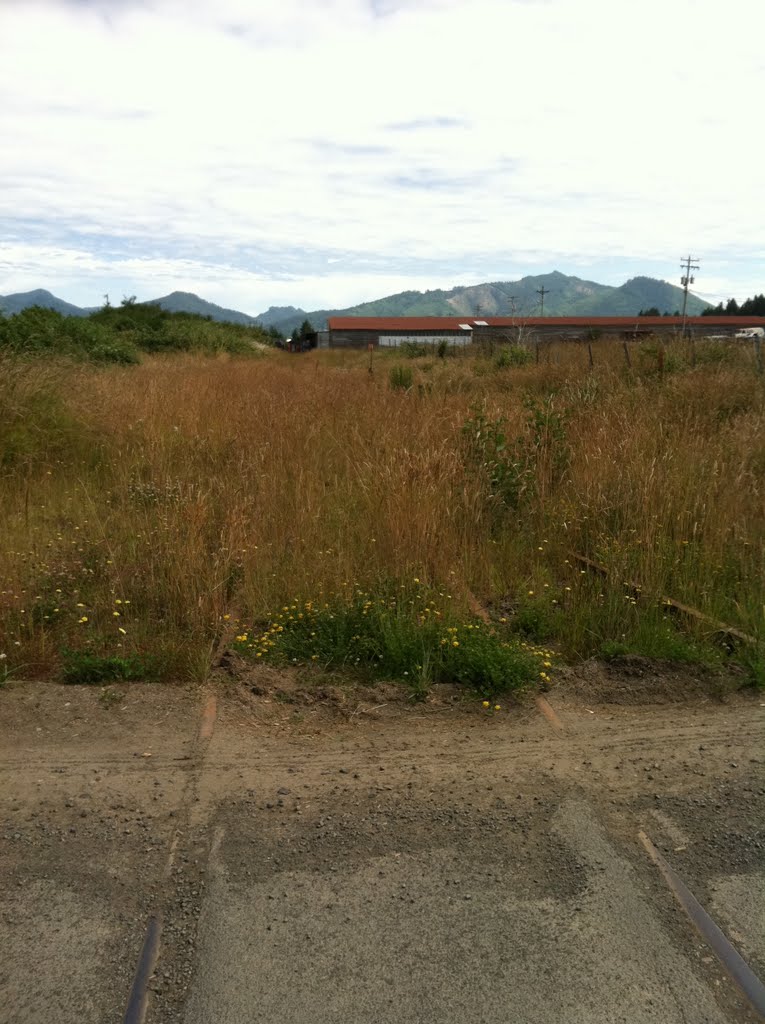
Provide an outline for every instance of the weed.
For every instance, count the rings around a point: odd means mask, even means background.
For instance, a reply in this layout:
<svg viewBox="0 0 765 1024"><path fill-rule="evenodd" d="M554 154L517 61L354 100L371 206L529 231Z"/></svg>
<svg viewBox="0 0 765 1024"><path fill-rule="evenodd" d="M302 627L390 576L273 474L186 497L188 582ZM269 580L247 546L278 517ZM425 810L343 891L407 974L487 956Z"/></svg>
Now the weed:
<svg viewBox="0 0 765 1024"><path fill-rule="evenodd" d="M511 367L521 367L529 365L532 361L533 357L529 349L521 345L512 344L501 348L494 362L495 367L499 370Z"/></svg>
<svg viewBox="0 0 765 1024"><path fill-rule="evenodd" d="M511 624L514 631L532 640L539 642L547 642L559 635L561 626L559 619L560 613L546 601L525 601L516 608L511 620Z"/></svg>
<svg viewBox="0 0 765 1024"><path fill-rule="evenodd" d="M412 368L407 366L395 365L389 369L389 381L391 389L396 390L410 390L413 386L414 378Z"/></svg>
<svg viewBox="0 0 765 1024"><path fill-rule="evenodd" d="M152 659L135 655L118 656L112 655L99 655L88 651L74 650L64 650L63 657L62 682L69 684L98 684L110 681L146 681L156 677L156 666Z"/></svg>
<svg viewBox="0 0 765 1024"><path fill-rule="evenodd" d="M487 497L492 503L517 510L524 498L534 492L533 468L526 457L522 444L512 444L508 441L504 416L491 420L477 408L471 418L466 421L462 428L468 464L477 467L484 475L488 492Z"/></svg>
<svg viewBox="0 0 765 1024"><path fill-rule="evenodd" d="M405 341L398 346L397 350L404 358L414 359L423 357L431 354L433 348L432 344Z"/></svg>
<svg viewBox="0 0 765 1024"><path fill-rule="evenodd" d="M295 601L284 607L263 630L249 629L235 638L239 650L252 657L286 665L314 663L326 671L344 670L363 678L397 679L409 685L415 695L422 696L433 682L455 682L486 696L524 688L539 678L540 660L548 655L525 646L478 621L461 621L440 610L435 600L421 587L390 589L370 593L356 588L345 596L336 594L330 601Z"/></svg>
<svg viewBox="0 0 765 1024"><path fill-rule="evenodd" d="M749 684L760 690L765 690L765 654L761 645L757 647L741 650L738 654L735 660L740 664L746 673Z"/></svg>
<svg viewBox="0 0 765 1024"><path fill-rule="evenodd" d="M637 354L638 364L642 372L647 375L656 375L660 377L677 372L683 367L683 361L679 352L674 348L665 345L661 342L646 342L641 344Z"/></svg>
<svg viewBox="0 0 765 1024"><path fill-rule="evenodd" d="M713 341L695 342L695 360L698 365L716 365L727 364L735 362L735 352L731 343Z"/></svg>
<svg viewBox="0 0 765 1024"><path fill-rule="evenodd" d="M609 661L628 654L635 654L650 658L679 664L698 665L709 667L718 667L722 661L720 651L708 644L702 643L679 632L673 625L666 621L651 621L651 616L646 616L637 623L634 629L619 640L604 640L598 650L599 656Z"/></svg>
<svg viewBox="0 0 765 1024"><path fill-rule="evenodd" d="M106 687L101 689L99 696L99 703L106 709L110 708L121 701L122 697L118 692Z"/></svg>
<svg viewBox="0 0 765 1024"><path fill-rule="evenodd" d="M524 404L527 417L523 432L511 442L507 437L505 420L502 416L491 421L480 409L475 409L472 417L465 422L463 429L468 463L480 468L488 486L488 499L495 504L515 511L538 494L543 496L561 482L569 463L563 418L556 410L551 397L540 403L528 398Z"/></svg>

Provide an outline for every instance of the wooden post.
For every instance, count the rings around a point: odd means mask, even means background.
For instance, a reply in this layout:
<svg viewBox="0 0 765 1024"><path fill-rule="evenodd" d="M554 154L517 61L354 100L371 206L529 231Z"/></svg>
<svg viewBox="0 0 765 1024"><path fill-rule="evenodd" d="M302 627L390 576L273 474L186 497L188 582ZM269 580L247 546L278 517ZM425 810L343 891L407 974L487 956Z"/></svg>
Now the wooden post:
<svg viewBox="0 0 765 1024"><path fill-rule="evenodd" d="M755 336L754 341L755 356L757 373L763 376L763 360L761 339Z"/></svg>
<svg viewBox="0 0 765 1024"><path fill-rule="evenodd" d="M590 369L593 369L594 365L594 361L592 347L591 342L588 342L588 346L589 364Z"/></svg>
<svg viewBox="0 0 765 1024"><path fill-rule="evenodd" d="M628 369L631 369L631 360L627 341L625 340L623 343L623 348L625 359L626 364Z"/></svg>

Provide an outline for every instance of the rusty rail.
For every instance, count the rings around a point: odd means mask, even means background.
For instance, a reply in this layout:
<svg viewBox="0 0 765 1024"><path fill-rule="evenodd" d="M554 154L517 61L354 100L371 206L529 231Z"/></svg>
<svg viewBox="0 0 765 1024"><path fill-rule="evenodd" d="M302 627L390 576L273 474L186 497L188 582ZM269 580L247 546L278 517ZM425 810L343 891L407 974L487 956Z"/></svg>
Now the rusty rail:
<svg viewBox="0 0 765 1024"><path fill-rule="evenodd" d="M721 621L709 616L697 609L665 596L660 598L660 604L710 627L717 633L722 633L748 645L757 646L759 642L756 638L735 627L727 625ZM579 564L594 572L606 577L610 574L607 567L585 556L572 552L572 558ZM642 594L642 590L639 585L628 580L625 585L637 594Z"/></svg>

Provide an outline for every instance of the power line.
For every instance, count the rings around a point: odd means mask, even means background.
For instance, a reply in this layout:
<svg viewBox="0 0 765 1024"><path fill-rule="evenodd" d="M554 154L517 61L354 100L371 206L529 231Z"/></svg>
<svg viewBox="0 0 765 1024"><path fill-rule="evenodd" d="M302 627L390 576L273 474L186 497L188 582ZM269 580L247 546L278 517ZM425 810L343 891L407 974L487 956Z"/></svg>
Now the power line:
<svg viewBox="0 0 765 1024"><path fill-rule="evenodd" d="M544 317L544 298L545 294L549 294L550 290L542 286L541 288L536 290L536 293L540 295L541 299L540 308L540 315Z"/></svg>

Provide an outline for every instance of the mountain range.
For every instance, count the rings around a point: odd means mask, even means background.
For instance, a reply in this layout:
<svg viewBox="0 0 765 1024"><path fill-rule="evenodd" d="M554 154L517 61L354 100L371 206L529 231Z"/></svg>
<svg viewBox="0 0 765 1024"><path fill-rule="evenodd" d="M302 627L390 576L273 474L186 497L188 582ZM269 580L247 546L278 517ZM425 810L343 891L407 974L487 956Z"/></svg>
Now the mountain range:
<svg viewBox="0 0 765 1024"><path fill-rule="evenodd" d="M544 314L551 316L633 316L643 309L656 308L662 313L671 313L682 308L683 290L667 282L647 277L635 277L617 287L584 280L555 271L549 274L529 276L513 282L496 282L425 291L406 291L344 309L307 310L291 306L272 306L265 312L254 316L211 303L192 293L175 291L165 296L147 301L169 311L195 313L219 321L265 327L275 327L287 337L307 318L317 330L323 328L329 316L392 316L463 315L467 317L506 315L530 316L540 314L542 296L544 300ZM54 309L64 315L85 316L99 307L83 308L70 304L41 288L29 292L0 296L0 309L9 316L33 305ZM698 315L710 304L689 292L687 307L688 315Z"/></svg>

